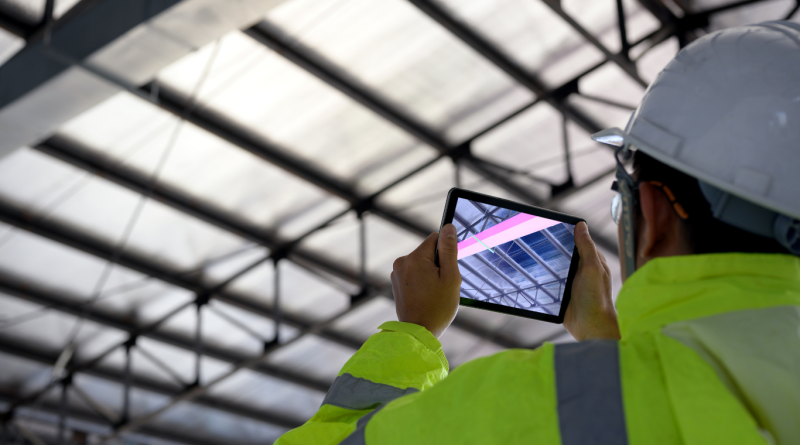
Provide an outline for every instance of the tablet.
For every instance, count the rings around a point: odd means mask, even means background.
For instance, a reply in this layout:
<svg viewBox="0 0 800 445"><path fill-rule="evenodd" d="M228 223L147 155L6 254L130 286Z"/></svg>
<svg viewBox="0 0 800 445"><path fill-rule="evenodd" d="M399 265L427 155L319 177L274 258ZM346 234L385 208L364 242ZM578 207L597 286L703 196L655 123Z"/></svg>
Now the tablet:
<svg viewBox="0 0 800 445"><path fill-rule="evenodd" d="M458 263L462 278L460 301L462 305L555 323L562 323L570 297L572 284L579 260L574 241L574 229L580 218L453 187L449 192L441 225L452 223L457 228L458 250Z"/></svg>

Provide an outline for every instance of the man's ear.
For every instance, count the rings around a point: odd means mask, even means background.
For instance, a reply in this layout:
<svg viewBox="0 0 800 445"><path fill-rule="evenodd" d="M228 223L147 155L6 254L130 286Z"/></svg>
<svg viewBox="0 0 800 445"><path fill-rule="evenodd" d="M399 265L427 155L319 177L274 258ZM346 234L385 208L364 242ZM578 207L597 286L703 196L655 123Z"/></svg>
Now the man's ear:
<svg viewBox="0 0 800 445"><path fill-rule="evenodd" d="M686 254L682 250L686 243L681 238L680 222L673 209L672 204L663 192L658 188L647 182L642 182L639 186L639 201L641 212L641 217L638 222L637 259L637 268L642 266L651 259L658 257Z"/></svg>

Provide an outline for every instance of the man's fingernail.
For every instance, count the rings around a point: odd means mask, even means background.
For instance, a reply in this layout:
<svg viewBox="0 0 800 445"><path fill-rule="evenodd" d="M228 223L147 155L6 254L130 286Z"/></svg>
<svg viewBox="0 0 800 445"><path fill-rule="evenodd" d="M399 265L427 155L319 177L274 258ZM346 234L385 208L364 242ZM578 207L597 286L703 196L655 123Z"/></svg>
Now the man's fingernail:
<svg viewBox="0 0 800 445"><path fill-rule="evenodd" d="M578 227L581 232L588 233L588 225L586 222L582 222L582 224L579 224Z"/></svg>
<svg viewBox="0 0 800 445"><path fill-rule="evenodd" d="M445 237L455 239L456 237L456 230L455 226L451 224L444 225L443 232L445 236Z"/></svg>

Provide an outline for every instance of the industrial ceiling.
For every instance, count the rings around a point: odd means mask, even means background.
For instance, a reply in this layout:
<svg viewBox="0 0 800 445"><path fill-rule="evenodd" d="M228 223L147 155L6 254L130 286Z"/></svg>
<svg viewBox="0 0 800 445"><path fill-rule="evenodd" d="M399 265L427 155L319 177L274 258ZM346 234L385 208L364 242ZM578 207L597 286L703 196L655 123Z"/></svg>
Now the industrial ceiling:
<svg viewBox="0 0 800 445"><path fill-rule="evenodd" d="M381 322L395 318L389 279L392 263L438 227L447 189L457 186L583 216L617 276L616 227L608 216L613 160L609 150L590 141L589 133L625 123L649 83L681 47L710 31L740 24L799 17L796 0L153 0L0 0L0 415L2 443L267 444L314 414L340 367ZM452 366L507 348L533 348L545 341L573 341L561 326L463 308L441 341Z"/></svg>

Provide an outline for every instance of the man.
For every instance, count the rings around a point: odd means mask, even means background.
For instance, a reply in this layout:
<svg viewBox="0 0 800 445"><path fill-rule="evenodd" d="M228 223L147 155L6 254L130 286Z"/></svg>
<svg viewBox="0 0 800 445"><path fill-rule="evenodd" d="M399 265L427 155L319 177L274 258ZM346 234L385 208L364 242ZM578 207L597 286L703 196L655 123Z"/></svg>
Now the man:
<svg viewBox="0 0 800 445"><path fill-rule="evenodd" d="M281 437L279 444L395 444L450 443L619 444L800 443L800 176L800 26L786 22L773 22L712 33L684 49L650 86L626 130L610 129L593 136L596 140L617 146L618 169L612 215L619 225L620 255L625 282L614 309L610 294L610 271L582 222L575 229L575 242L581 259L564 325L580 343L554 346L548 343L535 350L511 350L463 364L448 376L448 364L437 339L456 316L460 287L455 229L451 224L426 239L416 251L395 261L392 281L399 322L386 322L344 366L317 413L309 422ZM625 162L633 154L633 171L627 172ZM432 260L437 244L441 267Z"/></svg>

